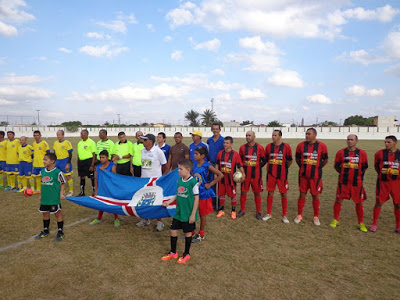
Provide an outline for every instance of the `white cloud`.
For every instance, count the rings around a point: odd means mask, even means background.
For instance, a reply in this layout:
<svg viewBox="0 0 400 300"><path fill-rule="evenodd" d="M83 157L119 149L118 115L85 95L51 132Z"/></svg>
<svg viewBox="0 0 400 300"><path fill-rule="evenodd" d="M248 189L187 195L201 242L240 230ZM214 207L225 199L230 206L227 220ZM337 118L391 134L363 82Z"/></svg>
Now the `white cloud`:
<svg viewBox="0 0 400 300"><path fill-rule="evenodd" d="M300 88L304 87L304 82L296 71L278 69L272 76L268 78L267 82L273 85L289 87L294 88Z"/></svg>
<svg viewBox="0 0 400 300"><path fill-rule="evenodd" d="M383 96L384 94L384 90L382 89L368 89L361 85L355 85L346 89L345 92L347 95L356 96L367 96L374 97Z"/></svg>
<svg viewBox="0 0 400 300"><path fill-rule="evenodd" d="M17 28L11 25L6 24L0 21L0 35L9 36L7 37L16 36L18 35L18 31Z"/></svg>
<svg viewBox="0 0 400 300"><path fill-rule="evenodd" d="M389 33L383 45L385 53L391 58L394 59L400 59L400 31L395 31L397 32L393 32Z"/></svg>
<svg viewBox="0 0 400 300"><path fill-rule="evenodd" d="M58 49L58 51L69 54L72 53L72 50L62 47Z"/></svg>
<svg viewBox="0 0 400 300"><path fill-rule="evenodd" d="M170 42L172 39L172 37L168 35L164 37L164 41L166 42Z"/></svg>
<svg viewBox="0 0 400 300"><path fill-rule="evenodd" d="M368 96L375 97L379 97L384 95L384 90L382 89L370 89L366 91L366 95Z"/></svg>
<svg viewBox="0 0 400 300"><path fill-rule="evenodd" d="M86 34L86 35L88 38L99 39L101 40L106 39L108 40L111 39L111 36L107 34L104 34L96 32L89 32L87 33Z"/></svg>
<svg viewBox="0 0 400 300"><path fill-rule="evenodd" d="M3 99L0 98L0 106L5 105L10 105L14 104L14 102Z"/></svg>
<svg viewBox="0 0 400 300"><path fill-rule="evenodd" d="M360 63L364 65L368 65L374 63L379 63L386 62L387 58L377 55L373 53L374 51L369 52L363 49L359 50L353 51L348 52L350 53L345 52L336 58L339 60L355 63Z"/></svg>
<svg viewBox="0 0 400 300"><path fill-rule="evenodd" d="M103 27L116 32L121 33L126 33L127 29L125 22L121 20L112 20L114 21L106 22L98 22L97 24Z"/></svg>
<svg viewBox="0 0 400 300"><path fill-rule="evenodd" d="M219 69L216 69L212 71L213 74L223 76L225 75L225 72L223 70Z"/></svg>
<svg viewBox="0 0 400 300"><path fill-rule="evenodd" d="M146 24L147 29L152 32L155 32L155 29L153 24Z"/></svg>
<svg viewBox="0 0 400 300"><path fill-rule="evenodd" d="M181 8L174 9L167 13L166 18L168 20L171 22L170 25L171 28L175 28L179 26L186 25L192 23L194 17L192 13L187 9L183 7Z"/></svg>
<svg viewBox="0 0 400 300"><path fill-rule="evenodd" d="M241 100L256 99L265 99L266 97L266 95L258 89L251 89L253 90L247 89L243 89L239 91L239 97Z"/></svg>
<svg viewBox="0 0 400 300"><path fill-rule="evenodd" d="M183 56L183 52L178 50L174 51L171 55L171 59L175 61L181 60Z"/></svg>
<svg viewBox="0 0 400 300"><path fill-rule="evenodd" d="M32 14L28 13L24 10L27 6L26 2L22 0L2 0L0 3L0 35L8 36L9 37L18 35L18 30L15 24L20 24L28 22L33 20L36 18Z"/></svg>
<svg viewBox="0 0 400 300"><path fill-rule="evenodd" d="M115 113L116 111L116 109L114 107L110 106L106 106L103 111L106 113Z"/></svg>
<svg viewBox="0 0 400 300"><path fill-rule="evenodd" d="M221 44L220 40L216 38L213 39L202 43L200 43L194 46L194 49L197 50L201 50L216 51L220 48Z"/></svg>
<svg viewBox="0 0 400 300"><path fill-rule="evenodd" d="M247 37L239 39L239 45L243 48L253 49L259 52L263 52L268 53L272 55L277 55L282 53L273 42L268 42L270 41L264 42L262 41L260 36L256 36L252 37Z"/></svg>
<svg viewBox="0 0 400 300"><path fill-rule="evenodd" d="M367 20L377 20L381 22L391 22L395 16L399 14L400 10L399 9L395 9L389 5L385 5L385 6L377 8L376 10L367 10L361 7L359 7L352 9L345 10L343 13L343 16L350 19Z"/></svg>
<svg viewBox="0 0 400 300"><path fill-rule="evenodd" d="M317 95L308 96L306 99L309 103L324 104L332 104L332 102L329 98L322 94L315 94Z"/></svg>
<svg viewBox="0 0 400 300"><path fill-rule="evenodd" d="M129 47L120 47L110 48L112 47L108 45L100 46L90 46L86 45L88 46L84 46L79 49L80 52L91 56L98 57L103 57L112 58L112 57L120 55L122 53L129 51Z"/></svg>
<svg viewBox="0 0 400 300"><path fill-rule="evenodd" d="M388 73L394 75L398 77L400 77L400 64L396 64L398 65L394 65L389 67L385 69L385 73Z"/></svg>
<svg viewBox="0 0 400 300"><path fill-rule="evenodd" d="M11 100L20 101L31 100L48 99L54 95L55 93L51 91L44 89L30 86L16 85L9 86L0 86L0 99Z"/></svg>
<svg viewBox="0 0 400 300"><path fill-rule="evenodd" d="M297 112L296 110L289 108L285 108L281 110L282 113L289 114L296 114Z"/></svg>
<svg viewBox="0 0 400 300"><path fill-rule="evenodd" d="M14 73L11 73L7 74L2 78L0 78L0 83L9 84L29 84L36 83L44 81L44 79L36 75L24 76L18 76Z"/></svg>

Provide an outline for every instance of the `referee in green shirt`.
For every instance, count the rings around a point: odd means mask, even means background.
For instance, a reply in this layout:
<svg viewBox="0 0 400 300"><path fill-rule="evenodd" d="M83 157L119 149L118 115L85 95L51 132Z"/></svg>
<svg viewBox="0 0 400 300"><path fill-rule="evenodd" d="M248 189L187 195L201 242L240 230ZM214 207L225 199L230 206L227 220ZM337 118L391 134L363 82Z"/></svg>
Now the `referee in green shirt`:
<svg viewBox="0 0 400 300"><path fill-rule="evenodd" d="M114 147L112 153L112 160L116 165L116 173L123 175L132 176L130 167L131 163L132 143L128 141L124 132L120 132L119 131L118 136L119 141L114 144Z"/></svg>
<svg viewBox="0 0 400 300"><path fill-rule="evenodd" d="M78 161L78 174L80 177L80 194L77 196L85 196L85 177L91 178L92 186L92 196L94 193L95 187L94 174L94 170L96 158L96 144L93 140L89 138L89 133L87 129L83 129L80 134L82 140L78 143L77 147Z"/></svg>
<svg viewBox="0 0 400 300"><path fill-rule="evenodd" d="M107 132L107 130L103 129L102 128L99 132L99 136L100 140L96 143L97 153L97 158L96 165L100 163L100 160L99 153L104 150L107 150L109 154L109 160L111 160L111 154L113 150L114 144L114 143L112 140L108 139Z"/></svg>

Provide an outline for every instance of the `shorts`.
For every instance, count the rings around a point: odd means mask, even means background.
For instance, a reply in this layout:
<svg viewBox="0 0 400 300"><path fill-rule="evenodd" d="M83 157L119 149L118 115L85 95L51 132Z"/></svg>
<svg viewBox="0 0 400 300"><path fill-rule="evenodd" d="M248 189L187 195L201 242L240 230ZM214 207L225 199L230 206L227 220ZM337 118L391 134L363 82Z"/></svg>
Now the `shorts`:
<svg viewBox="0 0 400 300"><path fill-rule="evenodd" d="M226 196L233 198L231 197L236 197L236 185L230 185L227 183L219 183L218 186L218 196L225 196L226 193L228 195Z"/></svg>
<svg viewBox="0 0 400 300"><path fill-rule="evenodd" d="M376 201L380 203L383 203L389 200L391 195L394 204L400 205L400 180L397 180L383 181L379 179L377 180L376 191Z"/></svg>
<svg viewBox="0 0 400 300"><path fill-rule="evenodd" d="M322 193L323 189L322 178L307 178L303 176L299 176L299 189L301 193L307 193L309 189L312 196L316 196Z"/></svg>
<svg viewBox="0 0 400 300"><path fill-rule="evenodd" d="M86 176L89 177L94 175L94 171L91 172L89 169L92 164L92 158L88 158L90 159L82 160L78 160L78 176L82 177Z"/></svg>
<svg viewBox="0 0 400 300"><path fill-rule="evenodd" d="M260 178L252 179L245 179L245 180L241 185L241 192L247 193L250 189L250 185L251 186L253 193L259 193L263 192L263 183L261 177Z"/></svg>
<svg viewBox="0 0 400 300"><path fill-rule="evenodd" d="M209 199L199 200L199 215L202 216L207 215L213 212L214 211L212 203L212 198L207 198Z"/></svg>
<svg viewBox="0 0 400 300"><path fill-rule="evenodd" d="M19 164L7 164L6 167L6 171L7 173L11 173L18 174L19 172Z"/></svg>
<svg viewBox="0 0 400 300"><path fill-rule="evenodd" d="M5 161L0 161L0 173L2 171L6 171L6 166L7 166Z"/></svg>
<svg viewBox="0 0 400 300"><path fill-rule="evenodd" d="M19 165L19 176L31 176L32 174L32 163L24 162L26 161L21 161Z"/></svg>
<svg viewBox="0 0 400 300"><path fill-rule="evenodd" d="M128 162L121 164L116 164L116 173L119 174L128 176L132 176L131 171L130 173L130 168L131 164L129 160Z"/></svg>
<svg viewBox="0 0 400 300"><path fill-rule="evenodd" d="M133 176L136 177L141 177L141 166L139 166L133 165L133 172L134 172Z"/></svg>
<svg viewBox="0 0 400 300"><path fill-rule="evenodd" d="M275 191L277 185L278 187L278 189L281 194L287 193L288 189L289 191L289 187L288 180L286 179L278 179L270 175L267 175L267 192L268 190L270 192Z"/></svg>
<svg viewBox="0 0 400 300"><path fill-rule="evenodd" d="M41 174L41 170L45 167L33 167L32 175L35 176L40 176Z"/></svg>
<svg viewBox="0 0 400 300"><path fill-rule="evenodd" d="M69 158L65 158L63 159L57 159L55 164L55 168L56 167L62 171L64 175L71 175L72 173L72 163L70 163L69 169L67 172L65 169L66 165L68 164Z"/></svg>
<svg viewBox="0 0 400 300"><path fill-rule="evenodd" d="M56 213L62 209L61 206L61 204L56 204L54 205L40 205L39 210L39 212L43 213L50 212L52 214Z"/></svg>
<svg viewBox="0 0 400 300"><path fill-rule="evenodd" d="M339 182L337 187L336 198L336 199L340 201L344 199L351 199L357 204L361 203L368 198L367 197L364 187L361 183L359 186L354 186L350 184L345 185Z"/></svg>
<svg viewBox="0 0 400 300"><path fill-rule="evenodd" d="M184 233L187 233L195 231L196 227L195 223L183 222L177 219L173 218L172 223L170 227L171 230L178 230L182 229Z"/></svg>

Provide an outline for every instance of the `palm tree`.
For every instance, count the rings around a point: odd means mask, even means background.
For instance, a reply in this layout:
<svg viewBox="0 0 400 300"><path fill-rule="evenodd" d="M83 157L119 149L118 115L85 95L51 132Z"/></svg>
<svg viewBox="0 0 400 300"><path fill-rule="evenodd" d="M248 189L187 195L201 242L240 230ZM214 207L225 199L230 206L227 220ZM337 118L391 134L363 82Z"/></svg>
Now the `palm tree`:
<svg viewBox="0 0 400 300"><path fill-rule="evenodd" d="M212 125L212 123L216 121L217 119L216 115L214 111L210 109L206 109L201 115L202 125L206 126L208 127Z"/></svg>
<svg viewBox="0 0 400 300"><path fill-rule="evenodd" d="M196 110L195 112L193 109L185 113L185 119L190 122L189 126L195 127L199 126L199 122L198 120L199 114Z"/></svg>

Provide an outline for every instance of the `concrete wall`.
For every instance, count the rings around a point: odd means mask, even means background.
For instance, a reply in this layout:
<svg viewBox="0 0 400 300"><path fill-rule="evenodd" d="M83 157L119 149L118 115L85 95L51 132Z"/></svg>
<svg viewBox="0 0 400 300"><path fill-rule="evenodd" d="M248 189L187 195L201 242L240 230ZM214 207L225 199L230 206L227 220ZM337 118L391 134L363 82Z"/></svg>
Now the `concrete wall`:
<svg viewBox="0 0 400 300"><path fill-rule="evenodd" d="M352 133L357 134L360 139L373 140L381 140L388 135L394 135L400 140L400 127L317 127L318 135L318 139L345 139L348 134ZM179 131L186 137L190 137L190 133L196 130L201 130L204 137L211 137L212 133L210 128L200 127L169 127L161 128L147 127L123 128L107 128L108 135L115 138L120 131L124 131L128 137L135 135L135 132L139 130L145 133L152 133L156 135L159 132L165 132L167 136L173 136L175 132ZM271 127L222 127L222 136L230 136L244 139L246 131L253 130L258 138L270 138L274 129ZM10 130L15 132L17 137L24 136L31 137L34 130L40 130L43 137L55 137L57 131L61 129L65 130L65 128L57 127L31 126L33 127L6 126L8 127L0 127L0 130L6 131ZM306 131L308 127L282 127L283 138L290 138L303 139ZM89 136L98 137L99 128L88 128ZM65 132L66 137L80 137L80 130L76 132Z"/></svg>

